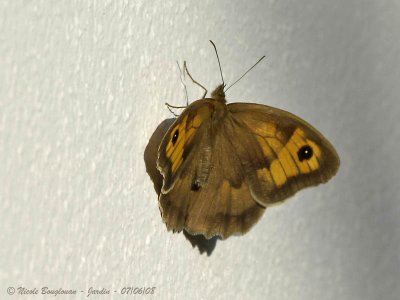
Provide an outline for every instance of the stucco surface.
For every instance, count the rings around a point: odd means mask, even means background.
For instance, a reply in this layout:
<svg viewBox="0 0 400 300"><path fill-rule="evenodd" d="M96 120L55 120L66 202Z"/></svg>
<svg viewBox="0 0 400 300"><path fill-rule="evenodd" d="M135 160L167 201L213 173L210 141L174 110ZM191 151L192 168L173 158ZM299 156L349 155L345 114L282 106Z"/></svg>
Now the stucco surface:
<svg viewBox="0 0 400 300"><path fill-rule="evenodd" d="M400 162L399 156L400 144L400 1L317 0L303 1L25 1L2 0L0 7L0 299L49 299L40 294L41 287L87 290L91 287L110 289L111 296L91 296L97 299L127 299L120 292L125 287L156 287L154 294L145 297L167 299L398 299L400 292L400 198L398 193ZM246 235L218 241L211 255L200 254L183 235L167 232L159 213L156 193L146 170L144 159L145 147L159 123L172 116L163 102L179 105L186 103L175 61L187 60L193 76L211 90L221 81L210 38L217 44L226 82L232 82L265 53L268 58L227 93L228 101L258 102L291 111L313 124L334 144L342 160L340 171L328 184L300 192L284 204L268 209L259 223ZM7 287L39 288L40 295L7 295ZM188 83L190 101L199 98L202 91ZM74 296L58 295L57 299L81 299L85 292Z"/></svg>

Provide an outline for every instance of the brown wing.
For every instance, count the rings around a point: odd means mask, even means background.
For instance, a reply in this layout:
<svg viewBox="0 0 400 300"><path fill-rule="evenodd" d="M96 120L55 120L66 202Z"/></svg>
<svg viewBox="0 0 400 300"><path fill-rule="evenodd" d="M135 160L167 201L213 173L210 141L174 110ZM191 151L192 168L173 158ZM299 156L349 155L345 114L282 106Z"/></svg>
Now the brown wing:
<svg viewBox="0 0 400 300"><path fill-rule="evenodd" d="M162 217L169 230L180 231L184 229L192 234L203 234L207 239L216 235L226 238L234 234L241 234L246 232L258 221L265 209L253 200L248 185L245 181L244 171L239 159L227 138L227 130L231 131L229 122L222 121L217 123L209 123L207 129L200 138L210 140L212 152L207 164L211 166L206 181L198 183L196 173L202 163L201 148L201 140L196 145L197 152L189 160L185 170L169 191L160 195L159 200Z"/></svg>
<svg viewBox="0 0 400 300"><path fill-rule="evenodd" d="M164 180L163 183L162 192L165 193L172 189L175 183L180 177L188 175L187 168L196 173L204 173L198 177L204 177L208 173L209 163L209 158L211 153L210 138L208 130L210 123L210 118L213 111L213 103L206 99L202 99L194 102L186 108L171 126L165 135L158 149L158 154L157 167L163 176ZM194 156L199 156L203 159L193 168L192 164Z"/></svg>
<svg viewBox="0 0 400 300"><path fill-rule="evenodd" d="M296 116L285 111L264 105L243 103L228 104L228 109L237 128L245 128L245 132L241 130L235 130L240 135L236 137L239 141L246 140L246 147L241 146L244 142L234 145L245 170L246 180L253 198L260 204L264 206L284 200L303 188L326 182L337 172L340 163L339 158L334 148L323 135L305 121ZM233 141L235 135L232 131L230 135Z"/></svg>
<svg viewBox="0 0 400 300"><path fill-rule="evenodd" d="M175 171L171 170L177 156L168 152L167 141L172 139L174 130L185 122L175 122L167 134L159 150L159 166L167 166L164 170L164 187L159 199L161 214L169 230L180 231L184 229L193 234L202 234L209 238L216 235L226 238L231 235L245 233L257 222L269 204L284 200L302 188L324 182L336 173L339 165L339 159L334 149L322 135L303 120L289 113L270 107L254 104L228 104L229 113L219 122L203 121L195 135L192 143L186 143L185 147L192 150ZM168 174L172 174L173 180L168 180ZM161 155L164 150L168 155Z"/></svg>

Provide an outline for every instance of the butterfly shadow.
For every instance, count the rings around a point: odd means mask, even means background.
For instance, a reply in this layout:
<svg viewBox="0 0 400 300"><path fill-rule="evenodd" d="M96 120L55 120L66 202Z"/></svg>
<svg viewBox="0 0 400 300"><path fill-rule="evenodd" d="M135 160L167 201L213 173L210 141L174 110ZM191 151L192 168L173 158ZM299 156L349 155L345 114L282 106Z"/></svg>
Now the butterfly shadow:
<svg viewBox="0 0 400 300"><path fill-rule="evenodd" d="M161 122L153 133L145 149L144 154L144 159L146 167L146 170L152 181L156 192L159 197L161 190L163 182L163 178L161 174L158 170L156 166L158 155L158 148L165 134L176 118L165 119L165 120ZM215 248L217 242L220 238L217 236L210 239L206 239L203 235L192 235L184 230L183 233L186 238L191 244L193 248L197 247L201 255L206 252L209 257Z"/></svg>

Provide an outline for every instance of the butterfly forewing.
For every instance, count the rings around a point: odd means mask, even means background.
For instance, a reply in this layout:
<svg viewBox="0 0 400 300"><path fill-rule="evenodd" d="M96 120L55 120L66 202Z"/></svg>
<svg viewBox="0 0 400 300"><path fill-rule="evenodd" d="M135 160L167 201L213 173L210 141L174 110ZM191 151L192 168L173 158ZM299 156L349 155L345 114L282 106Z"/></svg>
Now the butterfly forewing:
<svg viewBox="0 0 400 300"><path fill-rule="evenodd" d="M325 182L331 178L337 171L339 166L339 158L335 150L323 135L305 121L294 115L282 110L263 105L243 103L233 103L228 105L229 110L241 126L246 128L247 134L255 138L248 147L259 148L265 159L254 159L251 153L245 153L240 157L243 162L251 161L256 176L247 176L251 191L256 201L265 206L272 203L282 201L303 188Z"/></svg>
<svg viewBox="0 0 400 300"><path fill-rule="evenodd" d="M172 125L165 135L160 145L157 165L164 178L162 190L165 193L172 189L177 179L181 176L182 172L189 167L192 162L196 161L197 168L193 172L198 171L200 178L204 178L205 169L209 167L209 157L211 153L210 136L209 126L213 107L205 98L194 102L188 106ZM200 161L195 160L196 153L201 157ZM184 176L193 175L185 172Z"/></svg>

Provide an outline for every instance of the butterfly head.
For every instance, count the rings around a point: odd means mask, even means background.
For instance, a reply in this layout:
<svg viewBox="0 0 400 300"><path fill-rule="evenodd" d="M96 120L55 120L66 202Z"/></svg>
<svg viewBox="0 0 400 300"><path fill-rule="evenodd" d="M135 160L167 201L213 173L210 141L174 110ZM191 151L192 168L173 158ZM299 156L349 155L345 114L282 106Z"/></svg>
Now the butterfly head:
<svg viewBox="0 0 400 300"><path fill-rule="evenodd" d="M216 101L223 103L226 103L225 92L224 90L226 85L224 84L219 84L221 85L217 86L211 94L211 98L215 100Z"/></svg>

